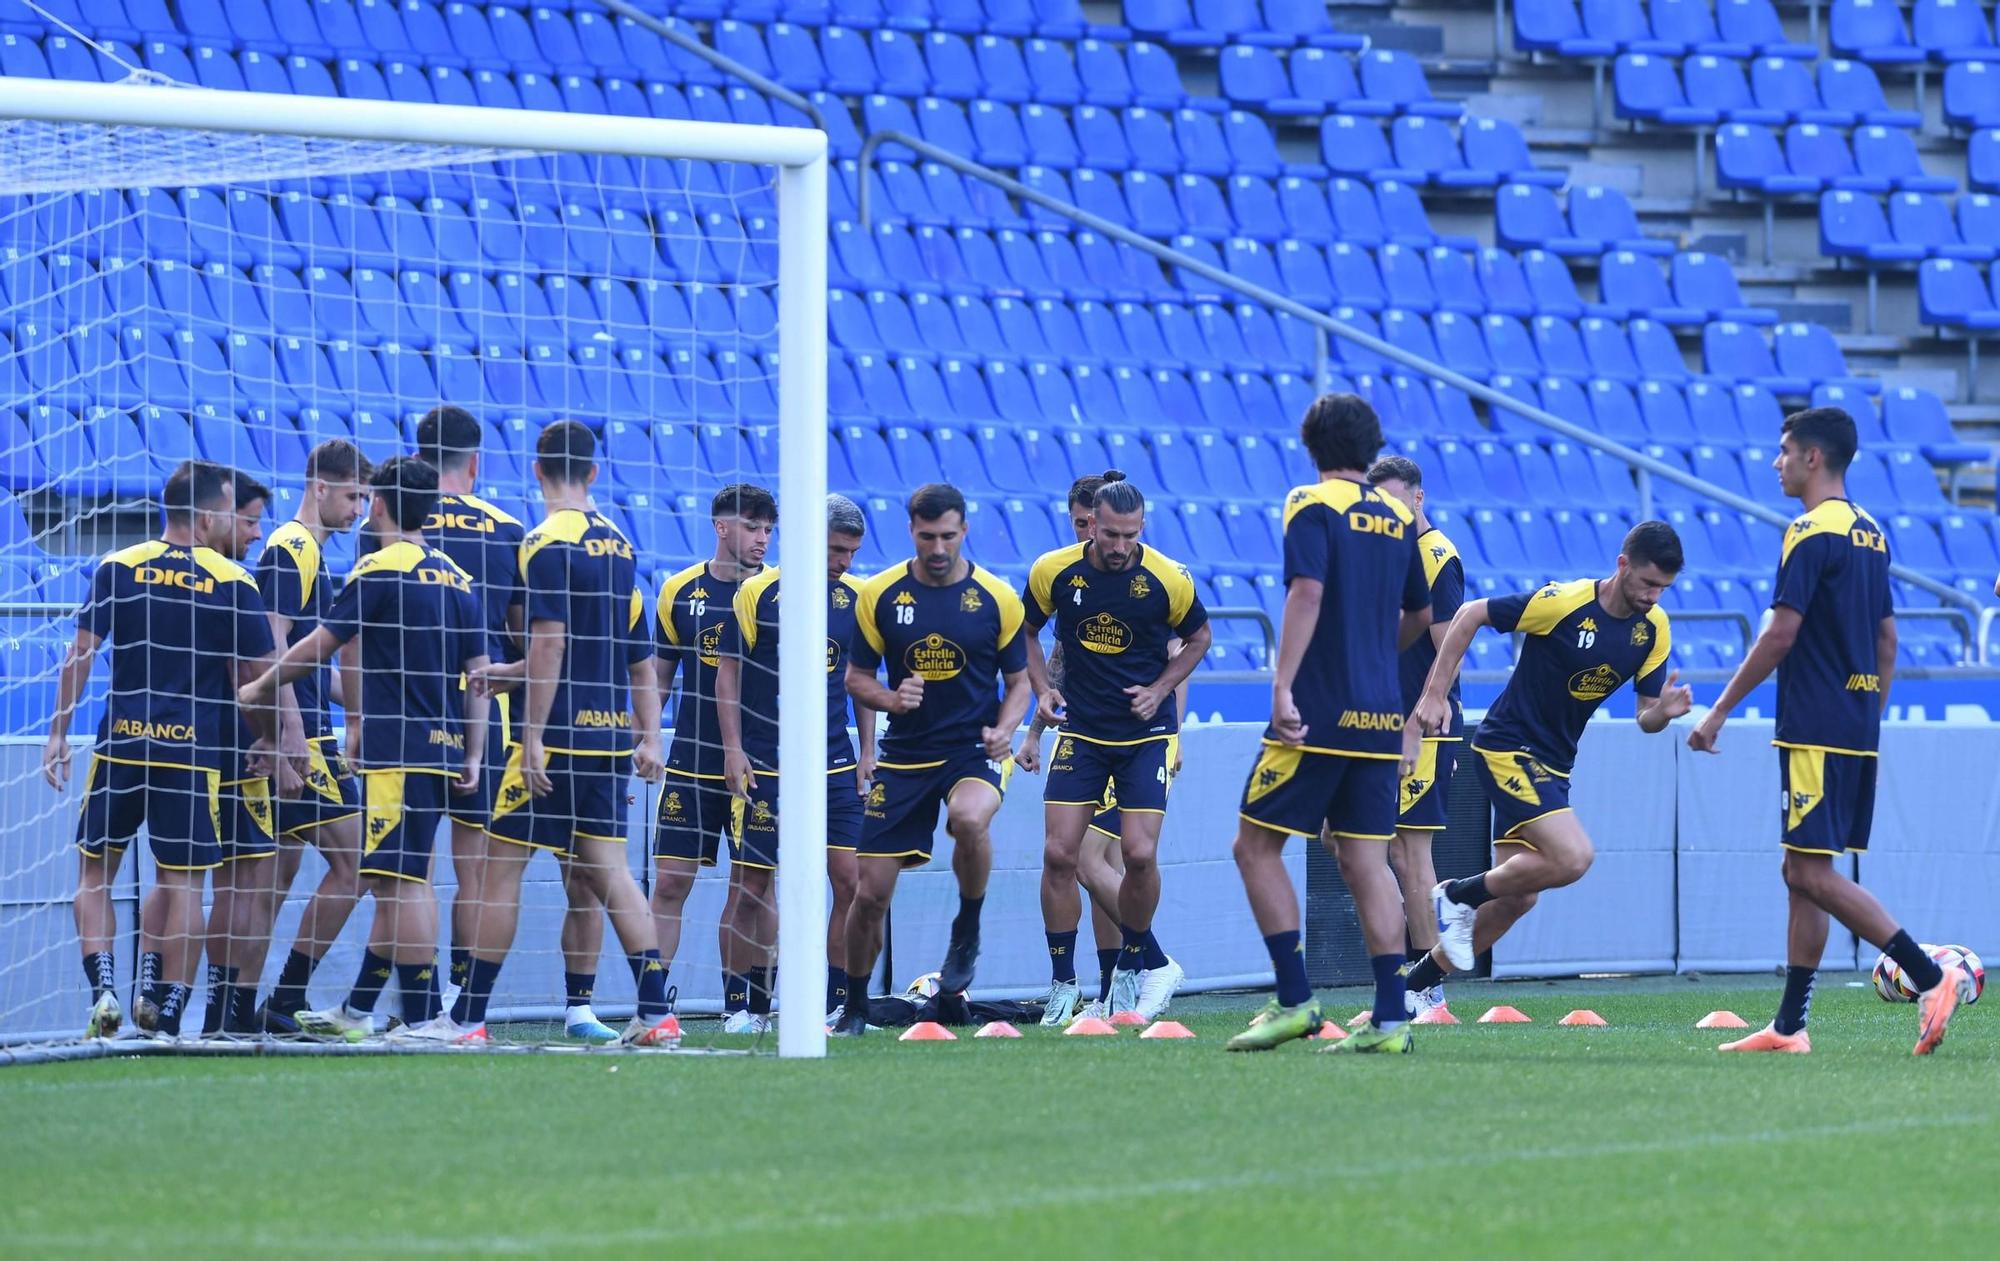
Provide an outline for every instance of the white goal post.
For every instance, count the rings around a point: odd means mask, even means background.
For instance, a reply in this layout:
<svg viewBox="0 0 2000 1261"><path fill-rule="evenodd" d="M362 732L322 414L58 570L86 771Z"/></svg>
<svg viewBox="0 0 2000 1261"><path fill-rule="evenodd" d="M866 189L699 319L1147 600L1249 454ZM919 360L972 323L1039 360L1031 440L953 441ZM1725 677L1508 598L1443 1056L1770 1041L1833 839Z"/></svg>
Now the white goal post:
<svg viewBox="0 0 2000 1261"><path fill-rule="evenodd" d="M777 167L778 407L783 456L776 493L787 514L777 549L787 593L780 610L780 703L788 713L816 716L825 712L825 658L805 647L826 642L826 532L823 505L827 492L827 138L817 130L370 100L220 91L202 88L50 81L0 77L0 133L14 132L6 147L17 155L37 145L108 144L90 165L119 174L123 186L199 183L199 177L175 176L145 161L145 133L123 129L164 129L376 145L428 145L483 149L521 155L598 155L747 163ZM827 926L824 795L800 791L786 796L780 819L780 910L779 1054L791 1057L823 1057L826 1033L821 1021ZM821 765L827 736L818 721L781 724L780 764L794 768ZM38 192L31 169L0 173L8 192Z"/></svg>

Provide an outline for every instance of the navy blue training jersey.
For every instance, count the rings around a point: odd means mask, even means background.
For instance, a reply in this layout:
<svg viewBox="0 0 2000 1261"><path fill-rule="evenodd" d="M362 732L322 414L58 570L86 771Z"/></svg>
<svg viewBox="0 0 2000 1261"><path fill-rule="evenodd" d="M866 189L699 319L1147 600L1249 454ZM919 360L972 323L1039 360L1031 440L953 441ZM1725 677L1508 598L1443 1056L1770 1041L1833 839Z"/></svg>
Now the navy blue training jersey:
<svg viewBox="0 0 2000 1261"><path fill-rule="evenodd" d="M741 717L744 750L758 768L778 770L779 570L770 567L742 583L735 598L735 616L724 628L723 651L743 658ZM827 685L826 703L827 771L849 768L857 762L854 747L848 732L850 705L845 683L845 671L856 626L855 605L862 588L859 580L844 574L828 588L826 663Z"/></svg>
<svg viewBox="0 0 2000 1261"><path fill-rule="evenodd" d="M565 650L555 696L543 737L546 752L608 756L630 755L635 746L630 703L630 669L652 654L652 638L645 621L645 599L638 586L634 548L608 519L597 513L563 509L529 531L521 550L527 622L560 622L565 632Z"/></svg>
<svg viewBox="0 0 2000 1261"><path fill-rule="evenodd" d="M510 514L473 494L444 495L423 528L426 538L469 575L482 615L482 623L491 642L486 654L495 662L518 662L522 652L508 630L508 612L523 601L520 549L526 534L523 524Z"/></svg>
<svg viewBox="0 0 2000 1261"><path fill-rule="evenodd" d="M1454 544L1434 526L1419 535L1418 542L1430 595L1433 627L1447 626L1464 603L1465 581L1461 558ZM1427 632L1399 655L1398 667L1405 714L1414 709L1437 657L1436 640ZM1459 681L1454 675L1448 693L1451 716L1448 727L1435 739L1462 739L1463 729Z"/></svg>
<svg viewBox="0 0 2000 1261"><path fill-rule="evenodd" d="M1803 617L1794 645L1779 665L1775 743L1782 746L1816 748L1846 753L1872 754L1878 751L1882 695L1876 644L1881 622L1891 616L1890 555L1885 535L1870 515L1849 501L1833 498L1797 518L1786 531L1772 604L1796 609Z"/></svg>
<svg viewBox="0 0 2000 1261"><path fill-rule="evenodd" d="M1404 710L1398 672L1397 633L1401 612L1425 607L1431 598L1411 512L1402 503L1367 486L1342 478L1294 488L1287 497L1284 512L1284 575L1287 584L1304 578L1325 585L1318 620L1293 686L1293 699L1307 730L1302 747L1308 751L1366 758L1400 759ZM1266 740L1277 739L1267 727Z"/></svg>
<svg viewBox="0 0 2000 1261"><path fill-rule="evenodd" d="M1502 633L1518 631L1525 636L1514 672L1475 735L1475 746L1500 752L1527 751L1551 770L1566 774L1574 764L1579 740L1590 718L1608 695L1632 678L1637 696L1655 699L1663 688L1671 644L1668 616L1659 605L1640 615L1614 619L1597 600L1597 580L1582 579L1565 583L1551 582L1534 592L1493 598L1486 602L1490 624Z"/></svg>
<svg viewBox="0 0 2000 1261"><path fill-rule="evenodd" d="M337 592L337 584L326 569L322 547L311 531L295 519L279 527L270 537L258 562L257 579L262 598L271 613L291 621L287 647L307 639L323 620ZM331 733L329 688L331 665L325 663L292 683L307 739L322 739Z"/></svg>
<svg viewBox="0 0 2000 1261"><path fill-rule="evenodd" d="M903 562L864 581L856 607L857 632L851 647L853 664L870 673L887 663L888 686L893 690L912 674L926 681L922 703L913 711L891 715L881 745L881 763L908 766L935 763L981 743L981 732L998 719L1000 678L1026 670L1026 644L1021 631L1025 610L1017 594L998 577L970 562L966 577L946 587L933 587L916 580L912 562Z"/></svg>
<svg viewBox="0 0 2000 1261"><path fill-rule="evenodd" d="M235 664L268 654L273 646L269 622L255 582L247 570L213 550L152 540L110 554L100 562L78 619L80 628L98 637L111 651L111 687L95 753L109 761L232 773L239 750Z"/></svg>
<svg viewBox="0 0 2000 1261"><path fill-rule="evenodd" d="M664 697L679 674L680 692L674 722L674 737L666 765L689 776L719 779L722 772L722 747L715 703L715 680L725 628L734 618L734 602L741 580L716 579L705 561L681 570L663 583L658 601L655 628L655 650L661 662L659 685Z"/></svg>

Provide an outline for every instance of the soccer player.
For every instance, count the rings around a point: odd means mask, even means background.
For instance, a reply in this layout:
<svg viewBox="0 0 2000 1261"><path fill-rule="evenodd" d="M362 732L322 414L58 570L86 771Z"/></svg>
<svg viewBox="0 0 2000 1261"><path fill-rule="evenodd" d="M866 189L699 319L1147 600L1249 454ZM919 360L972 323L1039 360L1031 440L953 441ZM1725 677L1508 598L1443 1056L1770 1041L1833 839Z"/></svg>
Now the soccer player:
<svg viewBox="0 0 2000 1261"><path fill-rule="evenodd" d="M1594 856L1592 841L1568 803L1572 768L1581 736L1601 702L1630 679L1637 697L1636 723L1651 735L1691 709L1691 691L1666 669L1671 643L1669 619L1657 602L1683 569L1683 546L1665 521L1645 521L1628 531L1610 577L1549 583L1534 592L1467 602L1450 624L1405 733L1406 758L1415 759L1418 739L1447 731L1455 710L1448 695L1466 651L1480 626L1524 636L1515 670L1474 737L1470 750L1474 772L1495 810L1496 846L1509 847L1509 856L1484 873L1436 885L1431 896L1440 942L1408 975L1409 988L1421 990L1437 985L1449 971L1466 969L1532 907L1540 892L1573 884L1588 871Z"/></svg>
<svg viewBox="0 0 2000 1261"><path fill-rule="evenodd" d="M1897 655L1887 539L1873 517L1846 497L1845 473L1859 447L1855 423L1845 411L1820 406L1787 417L1774 464L1782 489L1805 509L1785 532L1772 605L1772 617L1710 711L1697 723L1688 740L1691 749L1713 753L1729 712L1774 670L1778 675L1776 730L1782 803L1782 874L1788 890L1788 969L1783 995L1773 1024L1720 1050L1807 1053L1811 1047L1806 1028L1814 980L1833 917L1895 960L1920 994L1917 1055L1930 1054L1942 1040L1959 999L1962 970L1938 965L1897 923L1874 896L1835 865L1835 859L1869 846L1881 725Z"/></svg>
<svg viewBox="0 0 2000 1261"><path fill-rule="evenodd" d="M891 714L874 781L864 805L856 891L847 926L846 961L853 990L834 1033L858 1037L867 1027L866 983L880 948L882 923L902 868L929 861L940 807L945 810L960 898L940 976L940 993L960 998L971 984L979 948L979 920L991 867L990 827L1012 769L1012 738L1030 704L1021 600L1005 582L963 557L966 500L954 486L929 483L908 498L909 527L917 555L865 581L856 604L856 630L846 674L847 690L859 704ZM875 673L886 664L888 687Z"/></svg>
<svg viewBox="0 0 2000 1261"><path fill-rule="evenodd" d="M141 909L141 958L132 1014L144 1032L177 1036L203 946L202 894L205 874L223 863L217 818L222 771L237 749L235 685L269 665L274 645L253 577L217 550L235 528L233 479L226 467L190 460L174 470L163 487L163 537L110 553L98 566L59 674L57 707L41 761L45 780L59 791L67 787L71 764L68 730L100 647L111 648L111 683L104 720L93 750L75 840L81 854L75 912L93 1003L85 1037L110 1036L124 1019L115 994L113 940L117 929L111 891L125 848L144 825L157 874ZM268 763L278 734L276 706L266 703L243 710L259 738L246 752L252 767Z"/></svg>
<svg viewBox="0 0 2000 1261"><path fill-rule="evenodd" d="M728 1013L723 1032L760 1034L769 1030L777 926L773 876L778 862L778 823L780 812L778 681L779 669L779 570L768 567L738 587L734 617L725 626L716 680L725 780L738 802L733 828L733 871L741 871L744 901L759 910L753 946L762 953L762 973L752 971L748 1008ZM848 998L844 928L856 885L856 856L869 777L864 768L874 764L874 712L861 706L856 714L863 755L859 759L848 735L849 701L845 675L856 623L855 606L862 585L848 573L865 536L865 520L857 504L836 493L827 500L828 556L826 756L827 862L833 897L828 934L827 1012L832 1023Z"/></svg>
<svg viewBox="0 0 2000 1261"><path fill-rule="evenodd" d="M1446 829L1448 789L1456 769L1457 748L1464 738L1458 679L1453 676L1447 696L1452 718L1441 735L1424 737L1415 766L1400 782L1398 832L1390 847L1390 860L1403 896L1409 941L1420 957L1436 946L1437 930L1427 895L1437 882L1431 853L1433 835ZM1441 641L1464 599L1463 564L1453 542L1427 518L1420 468L1405 456L1384 456L1368 469L1369 484L1402 502L1414 515L1420 552L1431 597L1431 623L1424 635L1400 654L1398 665L1404 712L1412 710L1421 694ZM1442 983L1429 989L1409 991L1409 1009L1413 1017L1446 1004Z"/></svg>
<svg viewBox="0 0 2000 1261"><path fill-rule="evenodd" d="M662 585L657 606L656 637L659 685L663 697L680 678L680 696L657 815L652 903L663 960L670 969L680 942L683 911L699 867L716 865L722 834L731 822L733 798L724 777L722 740L716 704L716 680L725 628L734 615L734 600L742 582L761 571L777 516L776 502L765 487L733 483L714 495L711 514L716 541L712 558L674 574ZM729 892L718 928L726 1011L748 1009L752 980L741 960L750 955L764 910L742 892L744 872L732 865Z"/></svg>
<svg viewBox="0 0 2000 1261"><path fill-rule="evenodd" d="M359 788L346 757L340 752L331 723L331 671L323 665L292 683L310 753L304 789L297 799L279 801L275 817L280 843L277 889L289 889L306 843L315 846L328 867L301 917L299 930L264 1012L264 1028L281 1031L295 1012L309 1006L306 989L319 962L345 925L360 894L359 861L362 804ZM368 509L368 462L351 440L330 438L310 451L305 468L306 488L294 519L273 532L257 565L258 582L277 635L288 648L308 638L324 618L335 596L336 581L326 568L325 548L332 535L350 532ZM358 669L351 647L344 651L346 669Z"/></svg>
<svg viewBox="0 0 2000 1261"><path fill-rule="evenodd" d="M436 972L437 903L429 878L436 833L446 818L448 792L465 797L478 791L487 733L487 697L460 681L487 665L488 635L469 574L426 542L421 529L439 505L439 474L424 461L403 455L383 463L368 479L373 496L369 522L379 547L361 560L317 628L240 693L245 706L266 703L280 685L309 675L347 643L360 636L359 743L349 749L362 779L365 823L359 872L376 908L358 979L344 1004L324 1011L301 1010L294 1018L305 1032L353 1038L370 1032L375 1004L392 970L399 983L406 1037L443 1040Z"/></svg>
<svg viewBox="0 0 2000 1261"><path fill-rule="evenodd" d="M1378 418L1370 404L1352 393L1318 397L1302 420L1301 435L1320 480L1290 491L1284 507L1285 599L1273 685L1272 717L1243 794L1234 852L1249 900L1274 965L1277 994L1226 1047L1238 1051L1265 1050L1317 1031L1321 1013L1306 976L1297 898L1282 857L1289 835L1320 837L1331 847L1356 905L1377 989L1371 1023L1333 1046L1355 1054L1410 1050L1404 983L1404 913L1387 852L1395 837L1401 710L1396 659L1430 624L1430 600L1411 510L1367 484L1366 472L1384 444Z"/></svg>
<svg viewBox="0 0 2000 1261"><path fill-rule="evenodd" d="M548 514L521 546L527 621L524 704L519 742L511 753L495 799L490 827L494 840L481 890L488 901L477 918L466 980L452 1012L438 1021L440 1037L461 1045L487 1043L486 1008L517 928L522 876L534 851L547 850L566 862L567 876L607 910L637 982L637 1014L619 1040L628 1045L669 1045L681 1036L669 1008L652 915L626 861L627 774L656 782L662 770L659 697L654 684L652 643L632 545L592 504L590 490L597 476L595 435L580 422L565 419L541 431L534 466Z"/></svg>
<svg viewBox="0 0 2000 1261"><path fill-rule="evenodd" d="M1049 953L1058 970L1042 1023L1057 1028L1073 1013L1080 997L1073 964L1080 908L1077 854L1110 784L1120 814L1117 840L1125 864L1117 901L1122 946L1110 1003L1114 1011L1135 1010L1149 1022L1165 1010L1185 973L1161 948L1150 929L1161 891L1157 855L1179 723L1172 697L1211 643L1208 615L1184 566L1141 543L1146 503L1140 490L1114 469L1093 494L1090 540L1044 554L1032 566L1025 593L1028 674L1039 697L1037 718L1059 728L1045 792L1045 843L1041 895ZM1052 684L1037 633L1052 620L1069 666L1062 687ZM1036 743L1025 741L1017 762L1032 773L1040 760ZM1186 651L1171 651L1177 637Z"/></svg>

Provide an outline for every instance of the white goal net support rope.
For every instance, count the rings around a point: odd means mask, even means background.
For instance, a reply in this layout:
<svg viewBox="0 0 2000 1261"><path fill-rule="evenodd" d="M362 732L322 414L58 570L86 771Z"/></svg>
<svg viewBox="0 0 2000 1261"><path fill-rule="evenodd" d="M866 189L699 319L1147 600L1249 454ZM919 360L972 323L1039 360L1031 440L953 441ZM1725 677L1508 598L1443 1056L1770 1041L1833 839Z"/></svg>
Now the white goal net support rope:
<svg viewBox="0 0 2000 1261"><path fill-rule="evenodd" d="M826 139L816 131L162 87L0 79L0 657L0 1049L76 1042L93 1003L71 903L79 875L78 820L109 685L109 660L98 660L71 728L74 772L63 792L41 782L59 667L104 556L161 537L161 488L183 459L213 460L268 488L261 533L266 539L301 512L307 452L327 439L350 438L371 462L415 453L418 418L442 404L465 408L483 427L473 496L531 530L544 516L532 465L539 431L560 420L582 421L598 438L592 506L633 543L650 637L662 582L715 553L709 501L722 486L747 482L770 490L784 519L767 556L786 576L778 634L785 645L826 642ZM806 792L779 813L777 1008L809 1017L777 1022L781 1054L822 1055L826 962L825 800ZM528 867L519 928L489 1013L523 1041L560 1042L566 997L565 890L555 862L538 855ZM685 1011L715 1011L720 1000L725 834L722 863L695 882L669 975ZM144 830L132 837L114 886L116 993L127 1005L140 959L139 908L159 877ZM239 978L268 998L325 864L304 844L257 976ZM374 906L364 895L311 979L313 1006L337 1006L356 974ZM817 650L783 654L778 688L789 713L825 713L825 660ZM649 852L660 788L631 780L626 857L643 890L655 883ZM608 1024L629 1013L635 991L618 939L607 925L594 1004ZM448 829L438 830L433 881L443 905L436 966L446 969L456 887ZM804 720L782 728L780 763L823 766L827 733ZM324 571L336 586L358 562L356 529L323 541ZM206 987L197 971L182 1034L200 1029ZM263 543L250 542L240 559L254 577Z"/></svg>

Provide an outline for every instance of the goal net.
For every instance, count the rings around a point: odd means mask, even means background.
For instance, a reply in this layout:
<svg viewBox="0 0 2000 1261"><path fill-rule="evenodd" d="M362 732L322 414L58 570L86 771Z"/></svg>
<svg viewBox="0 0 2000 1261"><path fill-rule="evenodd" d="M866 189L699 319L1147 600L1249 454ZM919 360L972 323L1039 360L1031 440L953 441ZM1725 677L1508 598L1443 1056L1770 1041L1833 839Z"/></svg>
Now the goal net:
<svg viewBox="0 0 2000 1261"><path fill-rule="evenodd" d="M128 1033L141 960L241 960L236 982L268 1005L294 950L321 953L308 985L312 1008L340 1008L362 968L379 900L365 891L343 923L307 910L330 870L310 829L282 838L278 858L259 861L280 901L266 935L238 892L226 916L208 915L218 889L256 886L226 865L204 881L203 942L166 941L139 916L175 846L161 846L117 808L84 832L128 846L111 879L108 930L74 907L85 785L109 772L91 752L112 691L109 657L96 661L70 727L71 775L61 791L41 782L61 666L85 607L131 598L131 578L92 582L103 559L162 538L163 486L183 460L210 460L265 488L259 531L247 506L203 541L236 550L251 577L281 527L321 565L329 618L379 516L348 522L306 470L310 451L343 438L374 464L418 451L420 418L446 404L478 421L477 463L441 487L464 509L463 531L535 530L547 511L533 468L539 434L556 421L581 421L597 439L590 508L631 542L645 610L631 640L656 641L662 585L718 553L711 498L739 482L766 487L786 514L766 559L786 574L780 639L825 642L825 138L814 131L305 97L0 79L0 465L0 784L0 1055L78 1042L93 1006L93 964L78 926L108 940ZM681 1012L718 1012L726 974L767 976L772 922L783 940L774 1006L798 1014L758 1046L821 1054L825 964L824 800L809 792L779 814L783 874L763 910L723 916L731 864L727 817L702 820L719 863L701 868L683 907L651 904ZM551 854L527 863L515 936L487 1013L496 1045L562 1045L579 978L595 977L588 1005L614 1031L634 1011L634 970L600 907L566 888ZM451 955L471 910L448 825L434 836L438 979L464 981ZM660 881L650 855L663 789L633 777L625 787L626 867L648 897ZM359 625L361 689L399 685L370 666L370 634L412 645L404 686L451 654L442 631L422 650L414 613L397 626ZM792 713L825 713L825 662L817 651L785 654L778 687ZM706 776L720 771L717 732L669 732L674 764ZM780 758L824 762L827 733L804 721L785 730ZM685 688L731 607L712 603L675 682ZM200 1039L213 976L194 966L181 1036ZM329 694L327 771L347 726L345 669ZM488 639L494 661L518 659L524 638L501 617ZM374 1010L378 1031L410 1001L397 975ZM362 847L378 843L376 786L361 787ZM205 747L187 761L237 766L230 748ZM237 797L223 789L217 814L227 835ZM393 765L369 735L362 767ZM514 690L507 739L519 739L522 694ZM472 591L481 619L509 602ZM505 751L486 759L489 784L503 778ZM191 631L153 626L163 646ZM272 830L297 815L278 802ZM212 650L212 621L191 632ZM574 653L627 650L571 642Z"/></svg>

